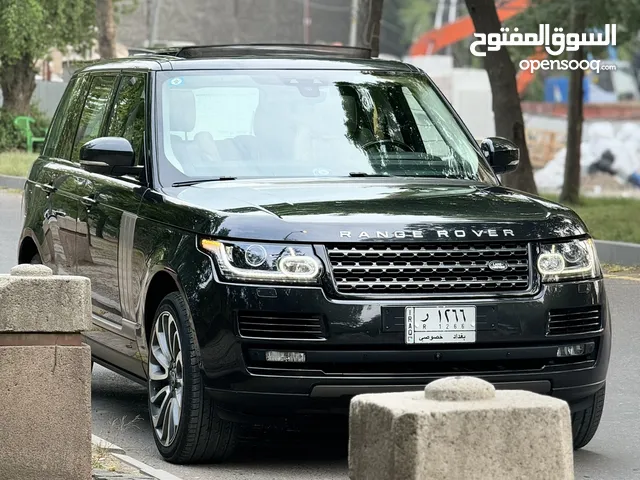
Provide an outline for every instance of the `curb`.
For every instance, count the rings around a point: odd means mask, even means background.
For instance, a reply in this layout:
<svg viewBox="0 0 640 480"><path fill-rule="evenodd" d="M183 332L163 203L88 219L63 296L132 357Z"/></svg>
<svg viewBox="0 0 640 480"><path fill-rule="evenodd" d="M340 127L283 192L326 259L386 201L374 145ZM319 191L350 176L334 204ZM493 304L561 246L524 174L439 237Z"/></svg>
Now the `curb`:
<svg viewBox="0 0 640 480"><path fill-rule="evenodd" d="M125 454L125 452L122 448L111 443L99 437L92 435L92 444L105 449L116 458L132 467L139 469L143 473L157 480L182 480L182 479L168 472L150 466L136 459Z"/></svg>
<svg viewBox="0 0 640 480"><path fill-rule="evenodd" d="M601 263L628 266L636 266L640 265L640 244L636 244L623 242L606 241L596 240L595 242L597 253Z"/></svg>
<svg viewBox="0 0 640 480"><path fill-rule="evenodd" d="M7 188L16 189L20 189L20 190L24 189L25 181L26 183L26 178L22 177L10 176L4 175L0 175L0 187Z"/></svg>

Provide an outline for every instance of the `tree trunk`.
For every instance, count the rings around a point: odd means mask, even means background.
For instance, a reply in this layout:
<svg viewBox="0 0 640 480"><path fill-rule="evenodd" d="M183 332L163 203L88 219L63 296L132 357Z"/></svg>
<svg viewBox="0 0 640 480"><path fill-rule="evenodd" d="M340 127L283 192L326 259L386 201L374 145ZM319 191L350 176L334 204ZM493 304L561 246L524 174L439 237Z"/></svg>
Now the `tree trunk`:
<svg viewBox="0 0 640 480"><path fill-rule="evenodd" d="M506 186L527 192L537 194L537 190L534 179L526 141L523 116L517 88L515 67L506 48L502 46L501 50L485 52L484 65L490 81L495 122L496 135L512 140L518 147L520 151L520 163L518 168L515 172L505 175L503 180ZM465 0L466 5L473 22L476 32L487 34L499 34L501 26L497 13L494 0Z"/></svg>
<svg viewBox="0 0 640 480"><path fill-rule="evenodd" d="M583 118L583 85L584 71L579 68L570 71L569 87L567 143L563 187L559 198L560 202L574 204L578 203L580 191L580 167L581 145ZM572 32L583 32L586 28L586 14L582 9L574 8L572 12ZM584 50L579 48L572 55L572 60L579 62L584 59Z"/></svg>
<svg viewBox="0 0 640 480"><path fill-rule="evenodd" d="M96 19L99 32L98 37L98 47L101 58L116 58L116 30L114 18L113 5L112 0L96 0Z"/></svg>
<svg viewBox="0 0 640 480"><path fill-rule="evenodd" d="M2 91L4 109L15 115L30 115L30 110L31 98L36 87L34 62L30 55L23 55L19 60L10 62L5 59L0 59L1 66L0 71L0 87Z"/></svg>

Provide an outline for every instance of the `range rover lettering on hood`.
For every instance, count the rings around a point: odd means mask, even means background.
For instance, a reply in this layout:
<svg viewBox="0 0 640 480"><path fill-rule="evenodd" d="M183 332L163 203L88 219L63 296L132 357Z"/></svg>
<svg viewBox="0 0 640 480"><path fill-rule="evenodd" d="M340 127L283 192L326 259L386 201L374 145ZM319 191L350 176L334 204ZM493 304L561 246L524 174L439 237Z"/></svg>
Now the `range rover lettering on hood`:
<svg viewBox="0 0 640 480"><path fill-rule="evenodd" d="M387 238L385 239L396 238L400 239L407 238L428 238L432 237L441 238L465 238L514 237L514 232L510 229L461 229L456 229L408 230L388 231L384 230L368 231L340 231L340 238L361 238L365 239L372 238Z"/></svg>

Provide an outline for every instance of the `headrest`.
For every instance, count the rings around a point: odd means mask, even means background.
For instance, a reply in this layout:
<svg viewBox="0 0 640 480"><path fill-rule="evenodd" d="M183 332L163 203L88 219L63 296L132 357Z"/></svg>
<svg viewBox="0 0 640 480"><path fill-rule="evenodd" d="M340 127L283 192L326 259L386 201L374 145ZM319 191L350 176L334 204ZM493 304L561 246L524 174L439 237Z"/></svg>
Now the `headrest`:
<svg viewBox="0 0 640 480"><path fill-rule="evenodd" d="M351 95L343 95L342 98L343 104L345 111L345 115L347 123L347 128L352 131L357 130L359 121L358 114L358 104L355 97Z"/></svg>
<svg viewBox="0 0 640 480"><path fill-rule="evenodd" d="M173 89L169 91L170 127L170 131L189 132L195 128L196 118L196 109L195 96L191 90Z"/></svg>

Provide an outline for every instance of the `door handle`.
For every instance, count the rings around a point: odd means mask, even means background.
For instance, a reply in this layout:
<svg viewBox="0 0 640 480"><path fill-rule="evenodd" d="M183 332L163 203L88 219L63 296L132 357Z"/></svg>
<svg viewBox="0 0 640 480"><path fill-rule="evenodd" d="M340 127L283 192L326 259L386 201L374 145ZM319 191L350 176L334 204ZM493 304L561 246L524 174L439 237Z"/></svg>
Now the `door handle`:
<svg viewBox="0 0 640 480"><path fill-rule="evenodd" d="M86 197L82 197L81 200L84 205L88 207L90 207L98 203L98 201L94 198L90 196L84 196Z"/></svg>
<svg viewBox="0 0 640 480"><path fill-rule="evenodd" d="M56 191L58 189L52 185L48 184L37 184L38 189L39 188L48 194L50 194Z"/></svg>

